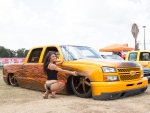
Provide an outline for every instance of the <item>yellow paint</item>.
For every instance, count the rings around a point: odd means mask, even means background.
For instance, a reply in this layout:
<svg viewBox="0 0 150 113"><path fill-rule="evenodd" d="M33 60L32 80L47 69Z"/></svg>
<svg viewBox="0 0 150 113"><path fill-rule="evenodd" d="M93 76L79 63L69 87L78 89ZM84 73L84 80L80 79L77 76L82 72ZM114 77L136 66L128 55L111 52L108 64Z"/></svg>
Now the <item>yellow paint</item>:
<svg viewBox="0 0 150 113"><path fill-rule="evenodd" d="M140 53L142 52L146 52L150 53L150 51L145 51L147 50L143 51L131 51L126 54L126 59L124 60L127 60L127 62L130 54L131 53L136 52L137 53L137 57L135 61L136 62L143 66L144 67L150 68L150 60L148 61L140 61Z"/></svg>
<svg viewBox="0 0 150 113"><path fill-rule="evenodd" d="M138 88L147 86L148 84L147 78L143 78L143 79L137 81L127 82L118 81L114 82L91 82L92 89L92 93L93 95L97 95L97 96L101 94L102 93L106 93L119 92L127 90L130 90ZM135 84L132 86L125 86L128 84ZM143 83L139 85L136 84L140 82L141 82Z"/></svg>
<svg viewBox="0 0 150 113"><path fill-rule="evenodd" d="M111 92L118 92L126 90L130 90L143 87L146 86L148 86L148 81L146 78L142 78L140 77L137 79L130 80L130 79L126 81L121 81L120 78L121 80L120 76L121 76L123 72L109 73L103 73L102 68L100 67L105 66L112 67L116 68L117 71L118 67L122 67L123 70L132 68L138 68L136 67L129 67L123 68L123 65L119 62L123 62L121 61L117 61L113 62L103 59L78 59L80 60L68 61L64 61L60 67L64 69L70 70L73 71L77 71L78 75L83 76L85 76L89 78L91 82L92 94L95 95L99 95L104 92L104 93ZM44 54L47 47L56 47L58 50L60 54L59 59L63 58L63 55L60 49L59 45L51 45L47 46L43 46L39 47L31 48L27 55L24 65L31 65L31 67L35 67L31 70L34 72L34 69L42 70L42 64ZM31 63L28 63L28 59L33 49L37 49L35 48L43 48L39 61L36 65ZM110 82L104 82L104 75L107 76L118 76L119 80L120 81ZM44 83L43 79L46 78L46 74L45 76L42 71L40 71L42 72L37 74L44 77L43 78L40 82ZM63 73L59 75L65 76L62 78L65 78L67 82L67 77L72 75L67 75ZM31 76L28 74L31 74L32 77L32 73L30 68L26 74L25 72L26 76ZM15 68L17 66L13 65L7 65L6 69L8 68L8 70L11 66ZM142 76L143 72L138 66L140 76ZM36 78L29 78L31 77L25 79L32 81ZM126 85L129 84L134 84L133 86L127 87ZM5 69L4 75L9 73ZM17 67L16 70L11 69L13 70L10 73L17 71ZM142 84L140 85L135 85L140 82L142 82ZM146 63L143 65L147 65ZM37 79L35 80L39 80L41 79ZM128 53L127 56L128 58ZM26 66L28 67L30 66ZM130 73L129 71L128 73Z"/></svg>

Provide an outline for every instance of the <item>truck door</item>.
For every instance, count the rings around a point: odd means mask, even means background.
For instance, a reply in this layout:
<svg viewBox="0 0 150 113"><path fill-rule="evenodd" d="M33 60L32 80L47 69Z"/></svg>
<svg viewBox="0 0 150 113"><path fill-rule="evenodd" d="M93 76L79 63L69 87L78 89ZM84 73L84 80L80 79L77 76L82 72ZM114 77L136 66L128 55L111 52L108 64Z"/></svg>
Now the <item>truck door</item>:
<svg viewBox="0 0 150 113"><path fill-rule="evenodd" d="M44 85L43 85L46 79L46 77L43 71L43 63L41 63L39 62L42 52L43 48L36 48L32 50L28 58L28 60L23 66L23 76L25 81L24 83L24 87L32 89L40 90L44 90Z"/></svg>
<svg viewBox="0 0 150 113"><path fill-rule="evenodd" d="M61 60L62 56L61 51L59 50L60 49L54 46L50 46L50 47L45 48L44 57L45 57L48 52L51 51L55 52L55 53L57 56L58 61L60 57ZM57 76L58 80L60 80L66 82L67 82L67 78L65 73L61 72L58 72ZM60 92L65 94L66 91L65 90L65 89ZM57 66L63 68L61 64L60 66ZM45 58L43 58L43 59L44 59Z"/></svg>

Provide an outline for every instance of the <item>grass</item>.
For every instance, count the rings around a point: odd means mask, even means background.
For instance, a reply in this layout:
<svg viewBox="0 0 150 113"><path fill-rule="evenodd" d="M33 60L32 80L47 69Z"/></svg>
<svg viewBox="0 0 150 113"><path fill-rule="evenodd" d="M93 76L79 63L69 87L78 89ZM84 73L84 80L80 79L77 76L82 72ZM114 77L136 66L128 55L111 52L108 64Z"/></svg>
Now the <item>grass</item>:
<svg viewBox="0 0 150 113"><path fill-rule="evenodd" d="M27 89L18 87L12 87L11 85L7 85L3 80L2 70L0 68L0 105L9 105L13 103L16 104L20 104L32 101L38 100L40 100L38 99L43 100L42 96L43 94L43 92L32 90Z"/></svg>
<svg viewBox="0 0 150 113"><path fill-rule="evenodd" d="M66 113L72 113L83 112L81 113L91 112L95 113L98 112L107 113L105 112L118 113L135 113L139 112L140 113L144 113L149 112L149 108L150 102L148 99L150 94L150 88L146 89L148 90L143 94L138 95L116 100L108 101L98 101L94 100L91 98L87 99L78 97L73 95L69 96L65 95L57 95L57 98L55 99L49 97L49 99L43 99L42 94L43 96L43 92L17 87L13 87L9 85L7 85L3 80L2 75L2 71L0 68L0 111L6 112L9 113L15 112L16 113L25 113L29 112L34 113L40 112L38 113L49 113L53 112ZM136 103L141 103L139 104ZM112 107L109 106L114 106ZM149 86L150 87L150 83Z"/></svg>

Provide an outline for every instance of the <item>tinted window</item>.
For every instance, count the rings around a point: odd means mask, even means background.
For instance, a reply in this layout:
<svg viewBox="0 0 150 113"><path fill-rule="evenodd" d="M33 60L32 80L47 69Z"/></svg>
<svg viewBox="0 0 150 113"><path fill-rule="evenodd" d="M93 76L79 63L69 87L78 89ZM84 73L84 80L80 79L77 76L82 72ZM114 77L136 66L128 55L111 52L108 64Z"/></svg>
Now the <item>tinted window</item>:
<svg viewBox="0 0 150 113"><path fill-rule="evenodd" d="M42 48L37 48L39 49L33 49L29 57L29 58L28 62L31 63L38 63L39 61L42 50Z"/></svg>
<svg viewBox="0 0 150 113"><path fill-rule="evenodd" d="M150 59L150 53L148 52L141 52L140 55L140 61L149 61Z"/></svg>
<svg viewBox="0 0 150 113"><path fill-rule="evenodd" d="M137 57L137 52L132 52L134 53L130 53L129 56L128 60L131 61L136 61Z"/></svg>
<svg viewBox="0 0 150 113"><path fill-rule="evenodd" d="M57 48L55 47L47 47L44 55L43 62L44 62L45 57L48 52L51 51L56 52L54 53L58 56L56 57L59 58L59 53Z"/></svg>

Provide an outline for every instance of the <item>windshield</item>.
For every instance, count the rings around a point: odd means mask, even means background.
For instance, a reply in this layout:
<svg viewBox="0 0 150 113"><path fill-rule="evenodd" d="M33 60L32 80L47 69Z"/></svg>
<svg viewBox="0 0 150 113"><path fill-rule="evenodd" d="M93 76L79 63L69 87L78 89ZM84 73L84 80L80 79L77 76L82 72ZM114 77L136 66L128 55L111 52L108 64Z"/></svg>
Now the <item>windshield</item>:
<svg viewBox="0 0 150 113"><path fill-rule="evenodd" d="M64 56L65 60L74 60L86 58L99 58L103 59L102 56L99 55L99 53L92 49L92 48L84 46L60 46L61 49Z"/></svg>

